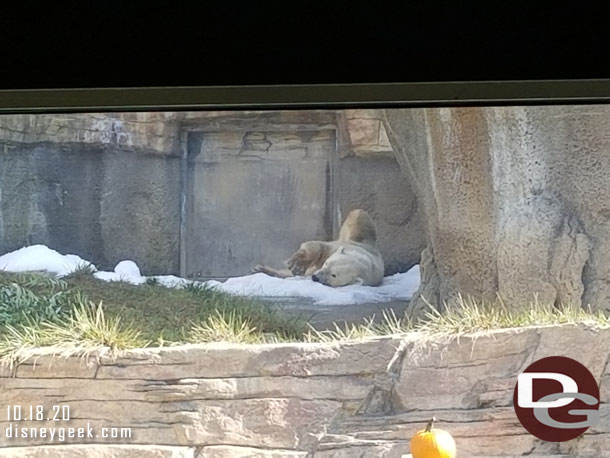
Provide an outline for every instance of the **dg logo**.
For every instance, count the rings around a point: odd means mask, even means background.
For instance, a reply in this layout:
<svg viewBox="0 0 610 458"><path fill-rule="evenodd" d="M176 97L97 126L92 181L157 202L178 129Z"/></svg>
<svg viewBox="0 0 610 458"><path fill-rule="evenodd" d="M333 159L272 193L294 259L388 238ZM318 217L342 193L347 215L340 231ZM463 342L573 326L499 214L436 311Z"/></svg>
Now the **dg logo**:
<svg viewBox="0 0 610 458"><path fill-rule="evenodd" d="M564 442L582 435L588 428L597 424L600 419L599 412L600 398L598 384L589 370L577 361L566 357L554 356L541 359L530 365L518 378L513 397L515 412L522 426L530 433L540 439L551 442Z"/></svg>

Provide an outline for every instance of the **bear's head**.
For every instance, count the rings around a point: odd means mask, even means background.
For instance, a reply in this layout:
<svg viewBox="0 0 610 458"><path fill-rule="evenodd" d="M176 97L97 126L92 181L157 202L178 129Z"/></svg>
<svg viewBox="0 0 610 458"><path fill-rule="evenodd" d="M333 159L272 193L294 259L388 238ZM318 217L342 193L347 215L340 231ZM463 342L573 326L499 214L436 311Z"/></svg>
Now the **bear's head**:
<svg viewBox="0 0 610 458"><path fill-rule="evenodd" d="M345 286L353 284L363 284L359 267L352 256L347 255L343 246L330 256L319 270L313 273L312 278L313 282L318 282L328 286L335 287Z"/></svg>

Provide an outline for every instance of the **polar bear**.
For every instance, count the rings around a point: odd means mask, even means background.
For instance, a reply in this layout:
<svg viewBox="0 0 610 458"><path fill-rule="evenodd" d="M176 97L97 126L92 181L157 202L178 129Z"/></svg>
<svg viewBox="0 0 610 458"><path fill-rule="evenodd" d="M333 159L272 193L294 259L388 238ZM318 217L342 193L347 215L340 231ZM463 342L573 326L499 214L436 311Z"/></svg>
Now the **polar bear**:
<svg viewBox="0 0 610 458"><path fill-rule="evenodd" d="M312 241L304 242L300 247L285 263L288 268L279 270L261 265L255 266L254 271L282 278L286 278L294 276L311 276L312 280L328 286L336 287L357 284L372 286L377 286L383 282L384 264L381 254L376 247L377 236L375 226L371 218L365 210L357 209L349 213L341 228L338 240L330 242L318 241Z"/></svg>
<svg viewBox="0 0 610 458"><path fill-rule="evenodd" d="M381 284L383 280L384 266L381 254L376 248L355 242L348 242L344 243L340 242L341 244L337 250L333 252L319 269L312 274L312 280L324 284L328 286L337 287L355 284L371 286L376 286Z"/></svg>

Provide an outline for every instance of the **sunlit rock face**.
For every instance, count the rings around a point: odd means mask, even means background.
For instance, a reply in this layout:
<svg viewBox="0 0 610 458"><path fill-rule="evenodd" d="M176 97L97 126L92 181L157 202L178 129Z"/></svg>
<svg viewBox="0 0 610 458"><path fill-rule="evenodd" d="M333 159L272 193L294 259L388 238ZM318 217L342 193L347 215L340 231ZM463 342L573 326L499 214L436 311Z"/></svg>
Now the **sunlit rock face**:
<svg viewBox="0 0 610 458"><path fill-rule="evenodd" d="M0 403L5 406L22 406L23 416L29 415L29 405L69 406L70 421L12 421L12 427L92 427L93 439L68 438L63 442L47 437L8 437L7 409L3 408L0 442L1 457L60 458L118 457L173 458L353 458L407 458L410 440L434 415L439 428L447 430L455 439L459 457L603 457L610 447L610 368L609 362L610 329L565 325L502 330L450 338L412 333L358 341L248 345L218 343L129 350L113 358L109 353L67 357L46 355L42 351L13 369L0 365ZM548 356L564 356L579 360L600 384L600 422L578 439L560 443L542 441L527 432L516 419L513 400L517 376L533 362ZM131 436L113 441L101 437L103 427L120 427L131 430ZM584 347L598 350L583 352Z"/></svg>
<svg viewBox="0 0 610 458"><path fill-rule="evenodd" d="M494 300L498 295L511 307L527 306L536 296L539 302L551 304L573 304L606 310L610 308L610 242L607 236L610 230L610 106L540 106L536 107L488 107L385 110L385 126L401 167L411 180L427 223L427 247L422 256L422 286L412 305L413 312L421 310L427 300L437 306L457 302L459 294L473 296L479 299Z"/></svg>

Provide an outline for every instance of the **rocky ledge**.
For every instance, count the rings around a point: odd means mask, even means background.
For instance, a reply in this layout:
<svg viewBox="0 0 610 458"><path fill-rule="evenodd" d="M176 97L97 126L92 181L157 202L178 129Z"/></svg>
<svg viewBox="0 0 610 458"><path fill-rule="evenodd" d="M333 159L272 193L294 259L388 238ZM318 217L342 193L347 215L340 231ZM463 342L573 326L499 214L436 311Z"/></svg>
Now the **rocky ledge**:
<svg viewBox="0 0 610 458"><path fill-rule="evenodd" d="M438 426L451 432L456 441L460 457L610 457L610 370L608 366L610 350L610 331L568 325L506 330L457 338L431 338L416 333L354 342L262 345L189 345L128 351L115 358L103 353L86 358L40 355L12 369L5 367L0 374L0 455L7 457L153 457L157 458L268 457L338 458L345 457L407 457L410 437L433 415L439 419ZM569 356L583 363L599 381L601 390L601 423L576 440L563 443L542 442L520 427L511 403L517 375L533 361L551 355ZM129 428L130 438L49 438L7 437L7 428L78 428L88 426L97 434L104 428ZM11 421L7 416L9 406L21 406L23 416L41 404L48 413L54 405L69 406L69 421Z"/></svg>

